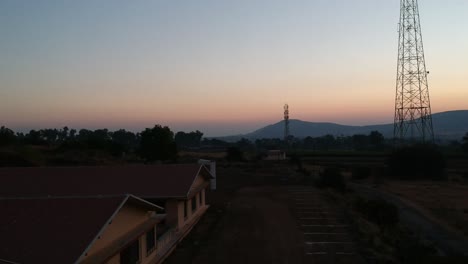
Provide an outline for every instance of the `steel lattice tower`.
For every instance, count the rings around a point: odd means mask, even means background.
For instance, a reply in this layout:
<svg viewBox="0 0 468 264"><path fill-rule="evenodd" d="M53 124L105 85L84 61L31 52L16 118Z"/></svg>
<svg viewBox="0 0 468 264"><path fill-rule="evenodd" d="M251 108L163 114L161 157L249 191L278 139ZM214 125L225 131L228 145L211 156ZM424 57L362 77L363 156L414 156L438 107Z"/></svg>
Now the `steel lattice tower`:
<svg viewBox="0 0 468 264"><path fill-rule="evenodd" d="M427 76L428 72L426 70L421 30L419 13L417 0L400 0L399 44L398 47L398 57L396 85L395 111L394 122L394 136L395 140L400 141L407 139L415 140L425 142L433 142L434 139Z"/></svg>
<svg viewBox="0 0 468 264"><path fill-rule="evenodd" d="M284 107L284 140L287 141L289 136L289 108L288 104L285 104Z"/></svg>

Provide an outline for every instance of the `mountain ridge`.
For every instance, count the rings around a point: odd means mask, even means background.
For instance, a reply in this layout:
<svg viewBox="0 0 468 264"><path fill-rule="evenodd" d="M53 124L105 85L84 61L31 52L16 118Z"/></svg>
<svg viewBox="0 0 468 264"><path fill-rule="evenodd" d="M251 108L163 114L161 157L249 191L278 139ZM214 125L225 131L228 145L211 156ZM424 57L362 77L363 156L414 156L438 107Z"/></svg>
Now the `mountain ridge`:
<svg viewBox="0 0 468 264"><path fill-rule="evenodd" d="M299 138L304 138L308 136L315 137L323 136L329 134L335 136L351 136L357 134L368 134L372 131L378 131L384 135L384 137L389 138L393 136L393 123L387 124L380 124L360 126L345 125L329 122L318 122L304 121L296 119L290 119L290 135ZM460 140L468 131L468 110L451 110L432 114L435 139L444 140ZM263 138L282 138L284 131L284 121L282 120L276 123L268 125L246 134L221 137L216 138L228 141L235 141L244 138L252 140Z"/></svg>

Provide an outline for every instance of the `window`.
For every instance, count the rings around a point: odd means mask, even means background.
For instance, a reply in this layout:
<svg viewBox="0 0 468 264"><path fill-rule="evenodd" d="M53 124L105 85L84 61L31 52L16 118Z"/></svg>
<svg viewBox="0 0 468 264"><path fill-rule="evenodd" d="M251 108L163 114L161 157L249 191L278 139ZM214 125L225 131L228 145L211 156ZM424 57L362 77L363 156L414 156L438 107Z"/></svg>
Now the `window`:
<svg viewBox="0 0 468 264"><path fill-rule="evenodd" d="M184 218L187 218L188 217L188 213L187 210L188 212L187 203L188 201L184 201Z"/></svg>
<svg viewBox="0 0 468 264"><path fill-rule="evenodd" d="M203 205L202 202L202 192L201 190L198 194L199 200L199 205L202 206Z"/></svg>
<svg viewBox="0 0 468 264"><path fill-rule="evenodd" d="M197 208L196 197L194 196L191 201L192 207L192 212L195 212Z"/></svg>
<svg viewBox="0 0 468 264"><path fill-rule="evenodd" d="M148 256L150 254L155 250L156 246L155 229L154 227L146 233L146 250Z"/></svg>
<svg viewBox="0 0 468 264"><path fill-rule="evenodd" d="M135 264L139 263L140 259L140 254L139 240L136 240L133 242L126 248L120 253L120 263L123 264Z"/></svg>

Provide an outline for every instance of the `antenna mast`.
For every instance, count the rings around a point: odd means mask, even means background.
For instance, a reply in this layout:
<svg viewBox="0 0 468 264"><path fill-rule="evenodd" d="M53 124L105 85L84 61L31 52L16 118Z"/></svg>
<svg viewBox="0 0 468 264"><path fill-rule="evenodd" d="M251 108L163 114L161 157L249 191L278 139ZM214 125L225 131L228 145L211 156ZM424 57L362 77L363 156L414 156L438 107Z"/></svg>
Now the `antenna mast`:
<svg viewBox="0 0 468 264"><path fill-rule="evenodd" d="M284 107L284 140L287 141L289 136L289 108L288 104L285 104Z"/></svg>
<svg viewBox="0 0 468 264"><path fill-rule="evenodd" d="M433 142L434 138L431 111L427 78L428 71L426 70L418 6L418 0L400 0L400 11L399 36L397 74L396 83L395 111L394 122L394 137L395 141L401 143L405 138L425 142Z"/></svg>

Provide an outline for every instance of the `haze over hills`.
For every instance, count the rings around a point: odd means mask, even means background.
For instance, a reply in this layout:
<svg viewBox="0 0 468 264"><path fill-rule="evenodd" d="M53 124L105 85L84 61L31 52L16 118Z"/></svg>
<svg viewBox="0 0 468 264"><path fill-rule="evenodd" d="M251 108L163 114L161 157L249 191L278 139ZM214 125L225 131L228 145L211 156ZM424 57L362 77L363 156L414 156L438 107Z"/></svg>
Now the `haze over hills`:
<svg viewBox="0 0 468 264"><path fill-rule="evenodd" d="M320 137L328 134L336 136L342 135L347 136L358 134L368 134L372 131L378 131L383 134L387 139L393 137L393 123L387 124L360 126L340 125L341 124L322 122L311 122L292 119L290 122L290 134L295 137L302 138L309 136L314 137ZM468 110L457 110L453 111L441 112L432 115L433 121L434 132L436 139L447 140L460 140L468 131ZM223 137L222 139L229 141L235 141L241 138L245 138L253 140L263 138L282 138L284 131L284 121L283 120L274 124L266 126L248 134Z"/></svg>

